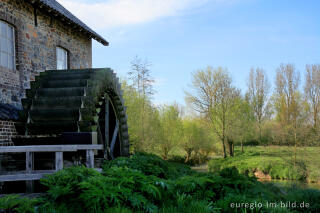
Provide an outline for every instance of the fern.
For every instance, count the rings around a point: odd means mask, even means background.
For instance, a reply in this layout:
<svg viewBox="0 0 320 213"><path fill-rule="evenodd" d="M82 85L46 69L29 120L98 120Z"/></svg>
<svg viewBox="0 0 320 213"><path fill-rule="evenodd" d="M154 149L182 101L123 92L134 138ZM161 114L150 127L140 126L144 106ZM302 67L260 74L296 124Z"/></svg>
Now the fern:
<svg viewBox="0 0 320 213"><path fill-rule="evenodd" d="M1 197L0 200L0 212L7 212L26 213L34 213L37 205L39 204L39 199L35 199L23 198L18 195L7 195L9 196Z"/></svg>

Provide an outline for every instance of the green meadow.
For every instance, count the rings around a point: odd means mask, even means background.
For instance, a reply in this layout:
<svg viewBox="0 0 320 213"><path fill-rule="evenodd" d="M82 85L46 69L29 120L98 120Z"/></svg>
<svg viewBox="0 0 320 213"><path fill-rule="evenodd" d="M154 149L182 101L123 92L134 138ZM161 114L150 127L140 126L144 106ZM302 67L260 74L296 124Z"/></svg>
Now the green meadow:
<svg viewBox="0 0 320 213"><path fill-rule="evenodd" d="M219 158L210 160L208 164L209 171L218 171L224 168L236 167L241 174L246 174L250 176L253 176L255 172L259 171L263 172L266 176L269 175L273 179L298 180L309 182L320 183L320 160L319 156L320 152L320 147L298 147L296 153L296 159L295 161L294 147L282 146L245 146L243 154L240 147L235 147L235 156L231 158Z"/></svg>

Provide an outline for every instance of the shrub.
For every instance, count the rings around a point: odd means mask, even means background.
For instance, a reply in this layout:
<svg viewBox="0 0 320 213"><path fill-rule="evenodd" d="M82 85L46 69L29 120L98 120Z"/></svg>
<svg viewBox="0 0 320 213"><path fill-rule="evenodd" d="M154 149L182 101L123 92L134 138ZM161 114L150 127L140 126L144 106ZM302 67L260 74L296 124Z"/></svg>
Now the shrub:
<svg viewBox="0 0 320 213"><path fill-rule="evenodd" d="M23 198L18 195L7 195L9 196L1 197L0 200L0 212L6 212L11 213L9 212L24 213L34 213L37 205L39 204L39 200L37 199L33 199Z"/></svg>
<svg viewBox="0 0 320 213"><path fill-rule="evenodd" d="M198 173L191 170L189 166L176 163L169 163L154 155L139 153L129 158L120 158L104 163L103 173L81 166L64 169L40 181L49 188L47 195L42 199L30 204L30 212L35 209L39 212L47 213L90 212L96 213L117 212L121 213L140 212L210 212L289 212L289 209L260 209L256 207L252 209L235 209L230 207L231 202L242 202L246 203L287 201L294 202L308 202L313 205L307 211L315 212L319 211L320 192L315 190L309 190L287 189L287 193L284 189L270 184L265 185L250 177L240 174L237 167L227 167L216 173ZM11 198L7 201L0 203L1 208L16 211L19 206L24 205ZM272 171L281 176L291 175L279 165L279 169ZM294 210L303 212L300 208ZM227 159L230 163L234 159ZM245 169L247 165L240 168Z"/></svg>
<svg viewBox="0 0 320 213"><path fill-rule="evenodd" d="M175 205L170 206L166 206L161 209L160 209L159 213L175 213L179 212L188 213L196 213L194 212L201 213L214 213L216 209L211 206L211 203L206 202L208 201L200 200L195 200L193 197L185 195L186 194L180 194L182 195L178 195L177 201Z"/></svg>
<svg viewBox="0 0 320 213"><path fill-rule="evenodd" d="M54 208L56 208L59 213L59 211L82 212L83 210L82 206L86 204L79 200L79 195L83 192L79 184L84 181L90 178L97 178L102 177L100 173L92 169L89 169L83 166L77 166L64 169L58 172L48 176L45 178L40 180L42 184L49 188L46 195L47 205L52 204Z"/></svg>
<svg viewBox="0 0 320 213"><path fill-rule="evenodd" d="M128 168L111 167L108 171L105 171L105 176L90 178L80 184L80 188L83 190L79 198L84 201L86 209L90 212L103 212L104 209L115 206L127 207L131 209L142 210L149 212L154 212L157 208L156 204L160 202L162 197L161 192L157 184L158 178L151 176L145 176L142 172Z"/></svg>
<svg viewBox="0 0 320 213"><path fill-rule="evenodd" d="M113 167L127 167L133 169L138 170L142 172L146 175L152 175L161 178L168 178L169 174L168 175L169 169L169 163L163 160L159 157L155 155L151 154L143 153L136 153L129 158L121 157L111 161L105 161L104 165L103 166L103 170L106 171L110 168Z"/></svg>
<svg viewBox="0 0 320 213"><path fill-rule="evenodd" d="M304 190L297 188L292 188L288 190L288 193L286 197L286 200L291 202L292 203L296 202L297 204L308 203L309 203L310 206L307 208L300 208L298 207L293 209L300 212L320 212L320 192L319 190L309 189L304 189Z"/></svg>
<svg viewBox="0 0 320 213"><path fill-rule="evenodd" d="M157 210L157 205L163 203L162 194L167 185L164 181L154 176L147 176L140 171L125 167L112 167L104 171L103 175L94 170L83 167L72 167L58 172L50 176L46 179L42 179L41 182L49 188L46 198L47 203L51 203L58 212L102 212L106 209L119 206L137 210L142 210L146 212L153 212Z"/></svg>

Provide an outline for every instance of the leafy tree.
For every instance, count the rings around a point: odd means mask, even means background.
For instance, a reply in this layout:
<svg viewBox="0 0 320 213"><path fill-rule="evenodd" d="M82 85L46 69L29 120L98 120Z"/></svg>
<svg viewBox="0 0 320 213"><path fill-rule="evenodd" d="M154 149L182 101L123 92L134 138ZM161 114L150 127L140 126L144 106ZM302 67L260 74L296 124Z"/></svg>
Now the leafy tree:
<svg viewBox="0 0 320 213"><path fill-rule="evenodd" d="M236 102L233 113L233 123L232 127L228 132L228 138L229 140L241 145L241 150L243 153L243 143L246 141L252 141L254 137L255 134L254 129L254 122L256 121L254 116L254 112L250 104L247 99L240 97L239 97ZM233 145L234 144L230 144L229 147L229 152L233 153L234 152Z"/></svg>
<svg viewBox="0 0 320 213"><path fill-rule="evenodd" d="M172 105L168 105L170 106L164 105L160 110L160 123L159 127L157 131L158 135L157 139L158 149L161 155L165 160L168 159L169 153L180 141L182 136L182 122L179 113L179 109Z"/></svg>
<svg viewBox="0 0 320 213"><path fill-rule="evenodd" d="M312 119L312 123L314 130L318 130L319 123L320 99L320 64L315 64L313 65L307 65L306 67L305 84L304 89L307 100L309 105L311 109Z"/></svg>
<svg viewBox="0 0 320 213"><path fill-rule="evenodd" d="M147 130L149 126L149 122L146 121L150 119L150 110L152 111L151 103L151 99L154 92L153 88L154 80L151 76L150 68L151 64L147 60L143 60L137 56L131 61L131 71L128 73L131 84L130 86L135 89L137 95L136 100L138 100L139 113L137 114L139 117L135 119L139 119L139 134L141 137L139 138L140 142L140 148L149 140ZM138 150L142 151L139 147Z"/></svg>
<svg viewBox="0 0 320 213"><path fill-rule="evenodd" d="M184 150L186 153L186 158L185 162L189 162L191 160L192 154L196 154L200 152L200 150L204 148L205 149L209 147L202 147L202 145L206 143L207 140L208 142L208 138L204 129L200 126L199 122L194 119L184 119L183 122L183 137L181 141L181 145Z"/></svg>
<svg viewBox="0 0 320 213"><path fill-rule="evenodd" d="M277 70L276 83L276 93L274 99L275 103L275 107L277 114L277 119L280 123L285 134L285 139L294 144L294 164L296 161L296 149L298 140L297 135L298 125L302 123L301 118L301 114L302 110L301 108L302 104L301 103L302 101L300 93L298 89L300 80L299 75L295 68L293 64L281 64Z"/></svg>
<svg viewBox="0 0 320 213"><path fill-rule="evenodd" d="M247 97L251 107L252 107L259 131L259 140L261 143L262 137L262 123L265 117L266 117L267 103L268 96L269 90L270 84L269 86L268 80L263 69L258 68L254 69L252 68L249 75L248 82L248 86Z"/></svg>
<svg viewBox="0 0 320 213"><path fill-rule="evenodd" d="M153 146L156 142L156 134L157 128L159 124L159 114L156 108L153 107L151 102L148 98L144 96L140 96L135 88L127 83L126 81L122 81L122 88L124 92L125 105L127 106L127 110L129 131L130 139L132 146L133 151L153 151L154 146Z"/></svg>
<svg viewBox="0 0 320 213"><path fill-rule="evenodd" d="M195 93L186 93L186 101L191 104L194 110L200 113L205 115L205 118L211 123L211 127L214 132L219 138L222 144L223 154L224 158L226 158L226 146L225 144L227 140L228 131L232 129L233 119L232 112L235 106L236 100L240 95L240 91L232 85L232 81L226 69L220 67L216 69L209 67L205 70L199 70L193 74L192 87Z"/></svg>

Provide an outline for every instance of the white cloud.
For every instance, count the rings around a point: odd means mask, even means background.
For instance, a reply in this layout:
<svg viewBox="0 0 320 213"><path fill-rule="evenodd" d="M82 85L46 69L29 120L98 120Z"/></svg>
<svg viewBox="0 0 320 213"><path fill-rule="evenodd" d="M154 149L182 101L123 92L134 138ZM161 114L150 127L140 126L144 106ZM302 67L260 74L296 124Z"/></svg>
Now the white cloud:
<svg viewBox="0 0 320 213"><path fill-rule="evenodd" d="M210 0L109 0L94 2L90 1L72 0L56 0L60 3L89 26L96 29L103 29L120 26L150 22L160 18L178 15L188 9L198 7ZM229 0L214 0L218 2Z"/></svg>
<svg viewBox="0 0 320 213"><path fill-rule="evenodd" d="M155 78L154 81L154 86L158 87L164 85L166 83L167 79L165 78Z"/></svg>

